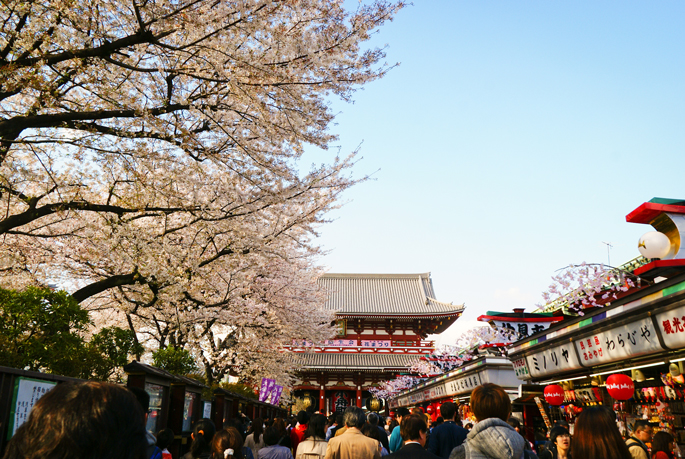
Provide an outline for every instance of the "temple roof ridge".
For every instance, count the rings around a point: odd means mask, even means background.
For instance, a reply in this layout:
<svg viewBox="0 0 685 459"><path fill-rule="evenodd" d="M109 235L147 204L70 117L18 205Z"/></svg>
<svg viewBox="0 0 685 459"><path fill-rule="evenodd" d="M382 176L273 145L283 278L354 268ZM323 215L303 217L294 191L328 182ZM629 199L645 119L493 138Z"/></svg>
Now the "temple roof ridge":
<svg viewBox="0 0 685 459"><path fill-rule="evenodd" d="M431 317L457 315L462 314L465 305L455 305L435 299L435 293L429 272L409 274L399 273L390 274L334 273L323 274L319 279L319 283L328 290L329 296L325 304L326 309L333 310L342 315L352 316L356 315L363 316L370 315L392 317L410 316L415 317L427 316Z"/></svg>

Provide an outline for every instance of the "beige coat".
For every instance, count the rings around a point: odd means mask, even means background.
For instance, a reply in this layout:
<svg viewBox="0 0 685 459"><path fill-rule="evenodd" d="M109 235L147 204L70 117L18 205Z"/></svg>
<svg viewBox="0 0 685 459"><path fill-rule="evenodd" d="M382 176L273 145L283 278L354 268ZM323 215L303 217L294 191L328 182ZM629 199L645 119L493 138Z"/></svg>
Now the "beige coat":
<svg viewBox="0 0 685 459"><path fill-rule="evenodd" d="M328 443L325 459L380 459L380 445L378 441L363 435L359 429L353 428L348 428L342 435L331 438Z"/></svg>
<svg viewBox="0 0 685 459"><path fill-rule="evenodd" d="M295 459L324 459L326 452L328 443L324 439L318 438L309 438L299 443L297 449Z"/></svg>

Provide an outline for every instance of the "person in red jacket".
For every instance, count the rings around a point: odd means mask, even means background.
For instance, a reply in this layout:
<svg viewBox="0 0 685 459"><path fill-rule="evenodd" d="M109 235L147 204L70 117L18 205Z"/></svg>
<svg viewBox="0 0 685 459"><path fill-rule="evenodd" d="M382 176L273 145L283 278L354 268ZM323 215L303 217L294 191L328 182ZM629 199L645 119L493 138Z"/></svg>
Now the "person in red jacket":
<svg viewBox="0 0 685 459"><path fill-rule="evenodd" d="M308 423L310 415L305 411L300 411L297 415L297 426L291 430L290 435L292 446L292 451L296 453L298 444L304 439L304 435L307 428Z"/></svg>

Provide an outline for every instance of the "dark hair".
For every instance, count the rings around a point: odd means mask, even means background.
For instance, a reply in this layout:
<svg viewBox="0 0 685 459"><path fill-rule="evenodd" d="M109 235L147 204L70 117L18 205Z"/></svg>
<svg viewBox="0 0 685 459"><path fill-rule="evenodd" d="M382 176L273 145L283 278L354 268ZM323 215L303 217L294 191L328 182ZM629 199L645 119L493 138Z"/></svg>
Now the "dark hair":
<svg viewBox="0 0 685 459"><path fill-rule="evenodd" d="M396 409L396 417L402 417L406 416L410 414L409 410L405 407L401 407Z"/></svg>
<svg viewBox="0 0 685 459"><path fill-rule="evenodd" d="M442 404L439 409L440 410L440 414L442 415L444 419L451 419L455 416L457 409L456 404L448 401Z"/></svg>
<svg viewBox="0 0 685 459"><path fill-rule="evenodd" d="M427 432L427 425L424 417L417 415L412 415L403 418L400 427L400 433L401 437L405 440L416 440L420 439L420 432Z"/></svg>
<svg viewBox="0 0 685 459"><path fill-rule="evenodd" d="M264 423L263 419L258 417L253 420L252 425L251 434L252 432L255 444L261 443L260 442L260 440L264 430Z"/></svg>
<svg viewBox="0 0 685 459"><path fill-rule="evenodd" d="M339 426L341 426L343 423L343 415L341 414L336 414L335 419L336 424Z"/></svg>
<svg viewBox="0 0 685 459"><path fill-rule="evenodd" d="M136 387L127 387L134 395L137 400L140 404L145 415L149 409L150 396L148 392L143 389Z"/></svg>
<svg viewBox="0 0 685 459"><path fill-rule="evenodd" d="M211 445L211 459L224 459L224 451L227 449L234 449L233 458L238 459L242 459L243 438L239 431L234 427L229 427L216 434L213 439Z"/></svg>
<svg viewBox="0 0 685 459"><path fill-rule="evenodd" d="M271 426L266 429L263 436L265 445L270 446L276 445L281 437L278 431L274 426Z"/></svg>
<svg viewBox="0 0 685 459"><path fill-rule="evenodd" d="M571 447L571 456L577 458L610 459L632 459L628 447L620 435L615 419L615 413L607 407L601 406L585 408L577 418L574 428L574 435Z"/></svg>
<svg viewBox="0 0 685 459"><path fill-rule="evenodd" d="M555 445L557 437L562 436L570 436L569 432L565 427L561 426L556 426L551 429L549 438L551 443Z"/></svg>
<svg viewBox="0 0 685 459"><path fill-rule="evenodd" d="M305 411L299 411L297 415L297 422L303 425L308 423L310 417L308 413Z"/></svg>
<svg viewBox="0 0 685 459"><path fill-rule="evenodd" d="M510 417L507 422L508 424L516 430L519 431L517 430L521 429L521 425L520 421L516 418L512 417Z"/></svg>
<svg viewBox="0 0 685 459"><path fill-rule="evenodd" d="M272 426L276 428L280 436L282 436L286 434L286 428L285 421L281 418L276 418L273 423Z"/></svg>
<svg viewBox="0 0 685 459"><path fill-rule="evenodd" d="M196 422L193 431L193 440L190 448L190 452L193 458L197 458L202 454L211 452L211 443L216 431L214 423L209 419L204 418Z"/></svg>
<svg viewBox="0 0 685 459"><path fill-rule="evenodd" d="M310 419L306 430L304 434L304 438L312 438L317 437L325 440L326 433L325 432L325 427L327 419L324 415L318 414L314 414Z"/></svg>
<svg viewBox="0 0 685 459"><path fill-rule="evenodd" d="M633 432L635 433L640 430L644 430L650 428L651 428L649 421L643 419L639 419L633 422Z"/></svg>
<svg viewBox="0 0 685 459"><path fill-rule="evenodd" d="M372 412L371 412L367 414L367 419L368 423L372 425L377 426L379 422L379 417L376 413Z"/></svg>
<svg viewBox="0 0 685 459"><path fill-rule="evenodd" d="M26 422L18 429L8 445L4 458L9 459L69 458L78 459L145 459L147 444L143 412L134 395L125 388L114 384L99 382L86 382L84 383L63 383L58 385L39 399L32 409Z"/></svg>
<svg viewBox="0 0 685 459"><path fill-rule="evenodd" d="M509 397L501 386L491 383L486 383L475 388L471 395L471 409L477 420L481 421L488 418L498 418L506 422L511 414L511 401Z"/></svg>
<svg viewBox="0 0 685 459"><path fill-rule="evenodd" d="M156 446L163 450L168 448L173 442L174 438L174 434L173 430L169 428L162 429L157 434Z"/></svg>
<svg viewBox="0 0 685 459"><path fill-rule="evenodd" d="M651 451L654 457L656 453L660 451L666 454L670 459L675 458L671 450L671 444L674 440L673 436L667 432L663 431L658 431L653 437L651 445L652 446Z"/></svg>
<svg viewBox="0 0 685 459"><path fill-rule="evenodd" d="M360 408L355 406L351 406L345 409L343 418L346 427L354 427L360 429L364 424L366 420L363 410Z"/></svg>
<svg viewBox="0 0 685 459"><path fill-rule="evenodd" d="M367 423L365 423L361 429L362 434L368 437L378 441L379 443L381 442L381 438L380 436L381 434L377 426Z"/></svg>

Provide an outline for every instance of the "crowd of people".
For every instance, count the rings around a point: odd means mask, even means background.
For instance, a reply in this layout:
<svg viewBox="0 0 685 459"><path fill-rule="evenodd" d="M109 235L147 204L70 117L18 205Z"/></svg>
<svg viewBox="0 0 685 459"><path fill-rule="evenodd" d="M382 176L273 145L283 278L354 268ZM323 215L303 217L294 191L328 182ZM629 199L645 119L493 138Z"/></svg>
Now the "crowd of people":
<svg viewBox="0 0 685 459"><path fill-rule="evenodd" d="M475 425L462 425L457 414L457 406L451 402L442 403L438 420L429 425L430 418L419 409L398 408L395 419L382 420L377 413L366 413L359 407L349 407L343 412L327 416L301 411L292 419L255 419L248 424L239 418L231 419L218 429L210 419L202 419L194 423L189 451L180 458L174 458L169 450L175 438L174 432L167 428L153 435L145 430L150 396L142 389L129 389L109 383L88 382L60 384L40 399L33 408L27 421L16 432L7 446L4 459L72 458L80 459L375 459L386 456L390 459L606 459L674 459L672 435L662 431L653 434L649 423L640 420L635 423L632 435L626 442L618 431L615 412L604 406L588 407L577 417L572 438L567 425L557 424L550 430L548 444L537 454L522 434L520 422L511 417L511 403L508 395L499 385L488 383L477 387L471 395L471 409L476 420Z"/></svg>

